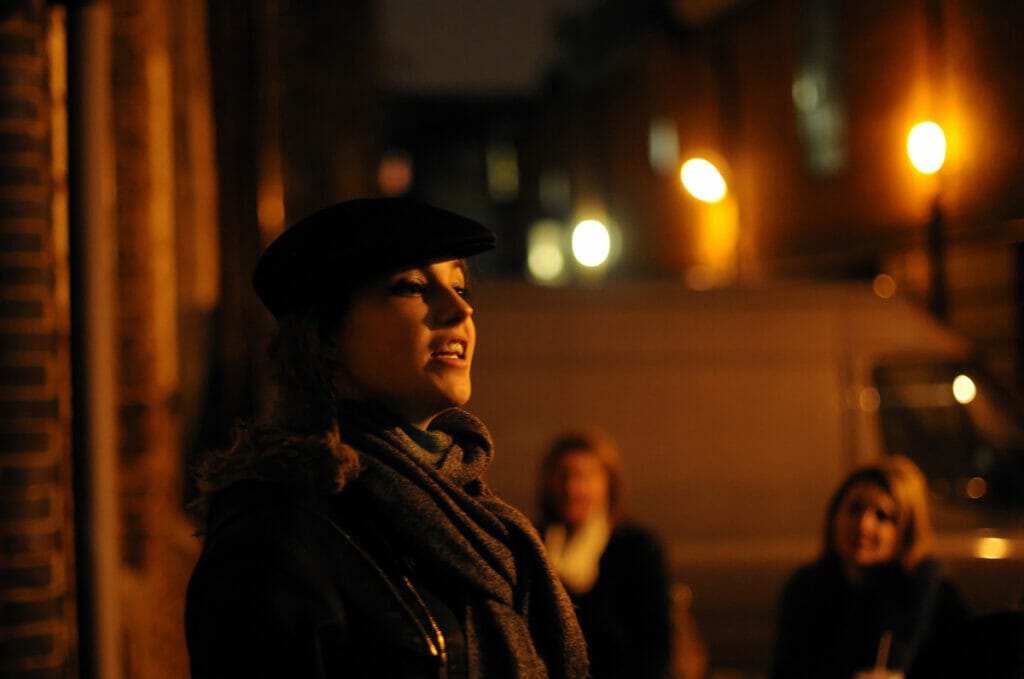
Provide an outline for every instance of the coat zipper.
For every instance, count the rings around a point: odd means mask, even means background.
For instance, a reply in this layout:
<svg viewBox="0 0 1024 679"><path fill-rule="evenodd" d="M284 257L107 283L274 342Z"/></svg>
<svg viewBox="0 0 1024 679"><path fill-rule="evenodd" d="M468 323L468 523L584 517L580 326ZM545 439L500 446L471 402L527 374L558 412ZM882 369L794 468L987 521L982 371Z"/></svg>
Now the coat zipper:
<svg viewBox="0 0 1024 679"><path fill-rule="evenodd" d="M422 628L420 622L402 599L393 582L372 557L352 539L350 535L338 525L335 521L325 514L307 505L299 504L303 508L325 521L336 530L351 547L362 556L379 575L411 616L423 633L430 654L439 659L439 679L448 679L448 658L445 640L440 627L407 575L402 575L403 582L423 611L435 634L437 643L431 638L428 630Z"/></svg>
<svg viewBox="0 0 1024 679"><path fill-rule="evenodd" d="M427 639L431 654L439 658L442 679L447 678L447 664L448 660L445 639L441 629L424 601L407 576L403 575L402 580L421 608L427 619L436 637L436 646L433 640L428 637Z"/></svg>

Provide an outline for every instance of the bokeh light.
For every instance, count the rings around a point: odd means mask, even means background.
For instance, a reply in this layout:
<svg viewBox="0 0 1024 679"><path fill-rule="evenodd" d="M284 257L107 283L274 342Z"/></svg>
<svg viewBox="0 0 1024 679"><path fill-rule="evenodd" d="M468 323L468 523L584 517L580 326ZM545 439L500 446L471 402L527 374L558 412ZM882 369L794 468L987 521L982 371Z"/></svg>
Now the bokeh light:
<svg viewBox="0 0 1024 679"><path fill-rule="evenodd" d="M878 410L881 404L880 394L876 388L872 387L866 387L860 390L858 397L858 403L862 411L869 412L874 412Z"/></svg>
<svg viewBox="0 0 1024 679"><path fill-rule="evenodd" d="M408 192L411 186L413 179L412 159L407 152L395 149L387 151L382 157L378 166L377 177L378 186L382 194L386 196L401 196Z"/></svg>
<svg viewBox="0 0 1024 679"><path fill-rule="evenodd" d="M658 118L651 121L648 132L648 160L652 169L660 174L671 174L678 165L679 159L679 149L678 130L674 120L670 118Z"/></svg>
<svg viewBox="0 0 1024 679"><path fill-rule="evenodd" d="M978 499L983 498L987 491L987 483L983 477L975 476L968 480L965 487L965 493L968 498L977 500Z"/></svg>
<svg viewBox="0 0 1024 679"><path fill-rule="evenodd" d="M565 255L563 249L563 228L559 222L552 220L542 220L532 225L529 231L527 241L527 266L530 276L537 282L549 284L557 282L565 272Z"/></svg>
<svg viewBox="0 0 1024 679"><path fill-rule="evenodd" d="M918 171L924 174L933 174L943 167L946 153L946 141L944 132L938 124L930 121L925 121L914 126L909 133L907 140L907 152L911 163Z"/></svg>
<svg viewBox="0 0 1024 679"><path fill-rule="evenodd" d="M890 275L882 273L876 276L873 281L872 286L873 291L879 298L886 299L892 298L896 292L897 286L895 279Z"/></svg>
<svg viewBox="0 0 1024 679"><path fill-rule="evenodd" d="M724 178L716 166L708 160L701 158L691 158L684 163L680 172L681 182L688 192L699 200L709 203L718 203L726 196L727 186Z"/></svg>
<svg viewBox="0 0 1024 679"><path fill-rule="evenodd" d="M966 375L960 373L953 381L952 388L954 397L960 404L967 404L973 401L977 394L976 384Z"/></svg>
<svg viewBox="0 0 1024 679"><path fill-rule="evenodd" d="M575 258L581 265L590 268L599 267L607 261L611 251L611 241L609 229L600 221L593 219L587 219L578 223L572 233L572 251Z"/></svg>
<svg viewBox="0 0 1024 679"><path fill-rule="evenodd" d="M976 557L983 559L1002 559L1007 557L1009 553L1009 546L1008 541L1002 538L990 537L983 537L976 540L974 552Z"/></svg>

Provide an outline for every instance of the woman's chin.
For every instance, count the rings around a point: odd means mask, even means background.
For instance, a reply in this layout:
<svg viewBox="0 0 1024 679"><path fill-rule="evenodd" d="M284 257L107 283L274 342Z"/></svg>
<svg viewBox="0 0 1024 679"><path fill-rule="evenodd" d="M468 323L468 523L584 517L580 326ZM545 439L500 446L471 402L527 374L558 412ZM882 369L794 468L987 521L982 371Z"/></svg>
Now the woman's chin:
<svg viewBox="0 0 1024 679"><path fill-rule="evenodd" d="M440 392L441 399L444 403L444 408L453 407L460 407L468 403L471 395L471 387L469 379L441 385Z"/></svg>

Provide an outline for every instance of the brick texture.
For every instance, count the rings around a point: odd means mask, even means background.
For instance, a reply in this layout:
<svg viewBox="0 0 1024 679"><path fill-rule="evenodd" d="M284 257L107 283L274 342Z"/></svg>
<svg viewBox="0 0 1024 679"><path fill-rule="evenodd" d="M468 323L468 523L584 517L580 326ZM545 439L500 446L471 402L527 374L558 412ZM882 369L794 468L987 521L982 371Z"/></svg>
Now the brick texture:
<svg viewBox="0 0 1024 679"><path fill-rule="evenodd" d="M189 30L181 25L204 5L196 0L117 0L113 1L113 62L112 83L116 178L119 404L122 617L126 677L166 678L188 676L183 627L184 589L199 546L182 508L181 418L177 404L181 399L179 314L184 304L179 291L178 241L190 220L187 206L178 202L179 186L205 170L183 159L181 138L190 135L189 105L175 85L189 65L175 39Z"/></svg>
<svg viewBox="0 0 1024 679"><path fill-rule="evenodd" d="M55 195L62 192L64 177L56 176L51 134L53 113L47 45L48 5L42 0L7 1L0 13L0 676L39 677L75 677L75 623L71 485L69 341L66 243L66 223L53 208Z"/></svg>

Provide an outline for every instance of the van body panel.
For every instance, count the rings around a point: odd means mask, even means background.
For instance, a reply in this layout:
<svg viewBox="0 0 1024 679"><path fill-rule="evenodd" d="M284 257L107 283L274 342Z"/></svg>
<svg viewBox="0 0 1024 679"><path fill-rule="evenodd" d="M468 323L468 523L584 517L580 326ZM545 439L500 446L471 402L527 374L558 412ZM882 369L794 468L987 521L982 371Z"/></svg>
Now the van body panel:
<svg viewBox="0 0 1024 679"><path fill-rule="evenodd" d="M838 483L853 467L885 453L879 423L879 398L871 373L880 362L905 357L969 360L970 344L906 299L880 299L867 284L843 283L695 292L674 281L619 281L594 289L545 288L519 283L490 281L475 286L473 300L480 344L473 368L473 396L469 407L490 427L498 448L489 476L491 485L511 502L536 517L538 462L552 436L574 425L595 425L606 429L620 444L629 483L628 513L654 529L665 541L674 574L692 588L694 613L711 649L712 663L757 673L767 668L777 593L787 575L820 552L826 503ZM1024 581L1013 581L1010 561L978 559L975 553L982 519L965 522L963 509L938 510L936 521L940 534L938 554L959 579L976 611L1024 593ZM1024 558L1012 534L1010 559Z"/></svg>

